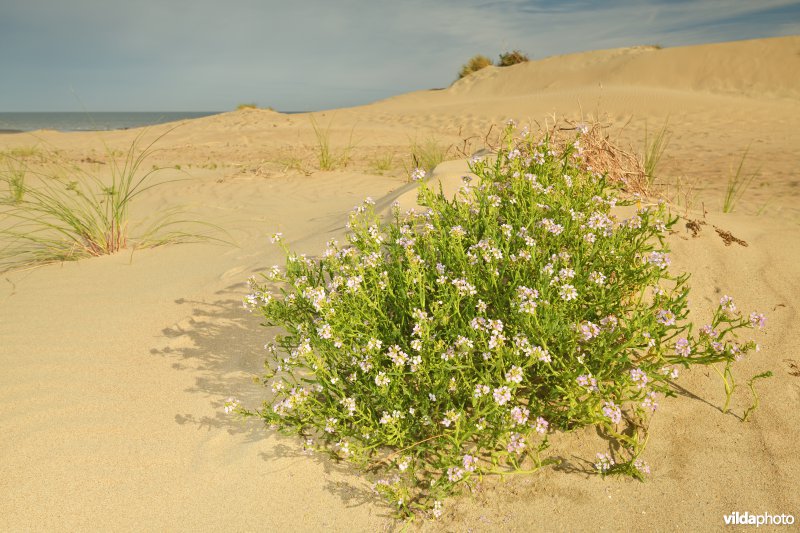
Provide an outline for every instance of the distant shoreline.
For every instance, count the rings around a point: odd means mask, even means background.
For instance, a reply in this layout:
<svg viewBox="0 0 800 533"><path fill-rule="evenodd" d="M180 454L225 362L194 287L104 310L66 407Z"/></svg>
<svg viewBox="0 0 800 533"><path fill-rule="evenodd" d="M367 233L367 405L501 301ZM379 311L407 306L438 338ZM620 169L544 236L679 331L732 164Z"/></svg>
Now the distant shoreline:
<svg viewBox="0 0 800 533"><path fill-rule="evenodd" d="M40 130L53 130L66 133L73 132L92 132L115 131L152 126L165 123L196 119L226 113L224 111L171 112L95 112L91 113L81 112L0 112L0 134L14 134ZM296 111L285 111L279 113L288 114L303 113Z"/></svg>

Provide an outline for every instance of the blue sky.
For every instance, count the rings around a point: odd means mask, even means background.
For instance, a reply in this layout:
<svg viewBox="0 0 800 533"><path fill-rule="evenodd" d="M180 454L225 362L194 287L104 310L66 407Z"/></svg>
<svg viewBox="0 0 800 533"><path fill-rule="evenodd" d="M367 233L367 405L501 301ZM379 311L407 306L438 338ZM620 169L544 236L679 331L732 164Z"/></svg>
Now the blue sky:
<svg viewBox="0 0 800 533"><path fill-rule="evenodd" d="M413 90L449 86L461 64L478 52L494 58L505 50L521 49L534 59L571 52L645 44L670 46L800 34L800 0L549 0L430 0L297 1L243 0L0 0L0 111L200 111L227 110L247 101L282 110L311 110L360 104Z"/></svg>

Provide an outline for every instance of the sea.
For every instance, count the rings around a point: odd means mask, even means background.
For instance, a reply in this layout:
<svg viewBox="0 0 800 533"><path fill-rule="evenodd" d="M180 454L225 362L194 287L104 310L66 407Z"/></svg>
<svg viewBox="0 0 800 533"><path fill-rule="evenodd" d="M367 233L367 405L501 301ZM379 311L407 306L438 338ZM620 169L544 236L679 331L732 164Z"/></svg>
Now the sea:
<svg viewBox="0 0 800 533"><path fill-rule="evenodd" d="M100 131L126 129L159 124L163 123L203 117L218 114L218 111L204 111L202 112L0 112L0 133L13 133L44 129L63 131Z"/></svg>

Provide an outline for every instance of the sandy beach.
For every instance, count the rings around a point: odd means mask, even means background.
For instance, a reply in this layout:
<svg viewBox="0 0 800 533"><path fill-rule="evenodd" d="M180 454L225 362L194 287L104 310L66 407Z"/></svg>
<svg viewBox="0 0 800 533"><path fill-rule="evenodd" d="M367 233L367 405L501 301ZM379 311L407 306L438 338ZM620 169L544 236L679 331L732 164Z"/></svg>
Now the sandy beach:
<svg viewBox="0 0 800 533"><path fill-rule="evenodd" d="M770 370L775 376L759 383L760 407L746 423L720 410L725 397L722 383L710 369L687 372L679 382L685 393L664 401L653 421L646 458L654 471L646 482L590 475L576 467L595 456L594 430L553 436L553 453L565 459L561 466L530 475L482 482L476 491L450 500L441 519L410 526L435 531L724 530L723 515L740 512L800 515L800 334L795 324L800 307L800 36L674 48L637 47L559 56L503 68L488 67L443 89L410 93L358 107L289 115L263 109L247 109L141 130L68 133L41 131L0 135L0 151L40 152L56 150L65 161L102 173L110 150L125 150L140 134L145 142L167 131L148 163L169 167L160 176L181 179L147 191L131 208L134 221L174 205L186 206L196 218L224 228L236 245L206 243L163 246L0 274L0 529L6 531L88 530L378 531L402 528L357 470L304 452L296 439L280 436L257 421L240 422L221 410L229 395L257 408L267 392L251 378L261 372L271 331L241 307L249 278L284 260L281 251L268 243L270 234L281 231L292 250L317 255L331 237L343 238L349 211L368 195L379 202L409 195L410 145L434 142L449 151L435 175L444 180L458 177L491 128L513 119L535 130L559 120L601 121L618 144L641 155L645 137L667 124L671 136L653 190L670 200L674 214L707 222L694 237L681 220L670 237L674 268L692 273L692 314L707 316L722 294L732 294L743 308L760 310L768 316L767 334L758 337L762 350L741 362L735 372L743 377ZM731 213L722 213L725 188L746 150L745 169L759 174ZM312 120L330 132L333 152L350 154L347 164L319 171ZM733 412L740 414L751 401L744 386L734 397ZM725 242L714 228L725 230L746 244Z"/></svg>

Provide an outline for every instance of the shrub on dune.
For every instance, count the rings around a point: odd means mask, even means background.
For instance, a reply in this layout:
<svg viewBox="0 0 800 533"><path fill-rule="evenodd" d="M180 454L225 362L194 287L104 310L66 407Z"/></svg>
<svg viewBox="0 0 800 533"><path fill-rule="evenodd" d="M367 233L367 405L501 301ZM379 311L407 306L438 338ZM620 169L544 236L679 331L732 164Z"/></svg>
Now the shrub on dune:
<svg viewBox="0 0 800 533"><path fill-rule="evenodd" d="M376 215L369 200L353 211L347 245L331 242L318 260L288 251L285 269L275 266L264 282L254 281L245 305L263 315L266 325L283 328L270 346L265 383L272 391L261 409L247 410L231 399L226 408L302 435L306 446L385 474L374 486L402 515L421 511L441 516L444 497L484 476L532 472L553 461L545 456L549 434L592 425L609 439L612 447L599 453L593 466L600 475L620 474L642 479L650 469L643 459L650 417L666 396L674 396L679 369L709 365L722 375L729 399L734 389L730 366L757 346L736 336L742 328L763 326L764 315L742 316L727 295L699 333L688 320L688 275L671 273L665 234L675 222L663 204L639 205L587 165L581 147L582 129L567 146L514 134L510 125L497 157L471 161L477 184L467 177L457 197L452 199L421 183L419 197L423 212L394 210L389 222ZM628 218L618 219L613 208L625 205L630 211Z"/></svg>
<svg viewBox="0 0 800 533"><path fill-rule="evenodd" d="M530 61L527 55L518 50L513 50L513 51L500 54L499 59L497 66L504 67L510 66L521 63Z"/></svg>
<svg viewBox="0 0 800 533"><path fill-rule="evenodd" d="M474 72L476 72L486 67L493 65L492 60L485 56L480 54L474 56L463 66L459 72L459 79L463 78Z"/></svg>

